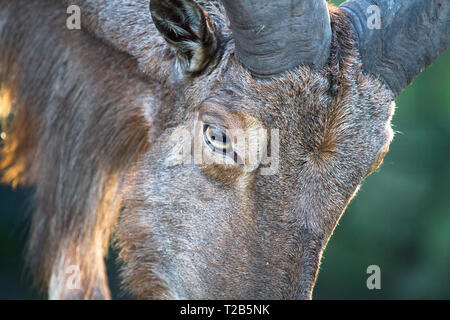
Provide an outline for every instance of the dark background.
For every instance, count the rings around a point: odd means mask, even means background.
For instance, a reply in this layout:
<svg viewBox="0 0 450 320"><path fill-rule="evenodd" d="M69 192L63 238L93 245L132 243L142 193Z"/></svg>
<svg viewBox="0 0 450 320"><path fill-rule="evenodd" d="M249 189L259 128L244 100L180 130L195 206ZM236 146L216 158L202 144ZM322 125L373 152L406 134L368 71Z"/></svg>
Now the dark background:
<svg viewBox="0 0 450 320"><path fill-rule="evenodd" d="M364 182L357 196L352 202L340 222L325 252L314 295L316 299L450 299L450 71L450 49L397 98L397 108L393 123L396 136L382 167ZM42 298L32 288L24 270L24 261L22 254L26 237L27 215L32 209L31 190L13 190L6 186L0 186L0 299L19 299ZM368 290L366 284L367 276L366 270L369 265L378 265L381 269L381 290ZM118 288L117 269L114 263L115 252L111 252L108 262L113 296L120 297Z"/></svg>

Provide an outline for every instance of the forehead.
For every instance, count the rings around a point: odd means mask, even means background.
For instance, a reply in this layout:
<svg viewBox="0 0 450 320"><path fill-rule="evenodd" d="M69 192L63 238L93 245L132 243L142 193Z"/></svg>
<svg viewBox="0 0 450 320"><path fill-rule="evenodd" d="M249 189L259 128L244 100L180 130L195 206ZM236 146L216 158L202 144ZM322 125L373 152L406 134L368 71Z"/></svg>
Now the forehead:
<svg viewBox="0 0 450 320"><path fill-rule="evenodd" d="M268 130L277 129L280 133L280 146L296 152L300 150L306 154L330 154L340 150L347 154L365 154L368 160L392 139L392 131L390 127L390 121L394 111L393 97L391 91L378 80L363 73L356 57L349 57L339 65L337 74L326 68L320 72L316 72L305 66L287 72L276 78L268 80L255 79L240 63L231 51L224 55L216 69L208 75L199 77L186 92L187 103L191 111L197 110L206 101L212 99L221 104L228 110L242 115L251 121L255 120ZM188 111L187 114L196 114ZM182 112L186 115L186 109Z"/></svg>
<svg viewBox="0 0 450 320"><path fill-rule="evenodd" d="M203 78L198 80L192 87L187 90L187 98L190 111L195 111L211 101L222 106L230 112L242 115L248 118L254 118L266 126L285 125L309 115L317 114L326 110L326 106L331 102L329 91L330 86L327 78L318 72L313 72L307 67L301 67L291 72L287 72L278 78L267 80L255 79L232 57L226 67L211 75L214 80ZM209 112L213 115L217 109L212 107Z"/></svg>

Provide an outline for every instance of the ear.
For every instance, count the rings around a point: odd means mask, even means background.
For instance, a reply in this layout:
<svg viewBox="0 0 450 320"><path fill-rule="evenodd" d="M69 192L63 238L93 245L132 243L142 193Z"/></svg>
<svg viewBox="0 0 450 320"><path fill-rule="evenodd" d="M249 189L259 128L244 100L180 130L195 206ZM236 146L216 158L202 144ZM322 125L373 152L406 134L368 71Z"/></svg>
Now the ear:
<svg viewBox="0 0 450 320"><path fill-rule="evenodd" d="M178 62L184 72L195 73L203 70L213 58L217 45L214 26L209 16L195 0L150 0L150 9L153 21L158 30L176 54Z"/></svg>

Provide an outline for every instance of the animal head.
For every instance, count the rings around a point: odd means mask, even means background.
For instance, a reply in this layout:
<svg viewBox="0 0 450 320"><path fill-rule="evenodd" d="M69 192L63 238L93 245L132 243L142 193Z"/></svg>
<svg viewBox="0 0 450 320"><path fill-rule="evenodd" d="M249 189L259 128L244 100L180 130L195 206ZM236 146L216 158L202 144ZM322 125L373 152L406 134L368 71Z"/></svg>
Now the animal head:
<svg viewBox="0 0 450 320"><path fill-rule="evenodd" d="M246 1L224 1L225 10L212 17L195 1L153 1L150 6L154 24L176 55L174 73L182 84L174 104L175 110L168 126L139 160L129 179L130 188L124 199L124 210L119 224L118 236L124 262L136 267L126 269L125 278L138 296L187 298L310 298L322 252L341 215L363 179L378 167L387 152L393 135L390 124L394 108L395 93L378 78L364 73L348 14L333 8L328 9L323 1L299 1L294 9L289 1L279 1L275 4ZM228 15L232 33L224 25Z"/></svg>
<svg viewBox="0 0 450 320"><path fill-rule="evenodd" d="M134 159L113 173L120 177L115 187L121 208L116 233L125 284L134 295L141 298L256 298L306 299L311 297L322 253L339 219L363 180L379 166L388 150L393 134L390 124L397 95L421 70L446 49L449 43L448 5L442 1L377 1L382 20L381 30L367 28L366 10L373 1L351 0L336 8L316 0L292 1L274 1L226 0L221 1L170 0L132 1L129 7L121 1L76 1L86 16L85 29L114 48L132 56L149 86L139 101L144 123L133 130L144 130L148 145L139 149ZM52 262L56 269L68 264L63 254L58 254ZM103 281L94 285L100 296L108 294ZM91 244L103 254L106 240ZM92 230L99 233L115 221L111 220ZM61 293L61 283L54 279L55 292ZM132 140L122 139L119 143L132 144ZM60 277L54 269L53 279ZM118 200L112 200L116 209Z"/></svg>

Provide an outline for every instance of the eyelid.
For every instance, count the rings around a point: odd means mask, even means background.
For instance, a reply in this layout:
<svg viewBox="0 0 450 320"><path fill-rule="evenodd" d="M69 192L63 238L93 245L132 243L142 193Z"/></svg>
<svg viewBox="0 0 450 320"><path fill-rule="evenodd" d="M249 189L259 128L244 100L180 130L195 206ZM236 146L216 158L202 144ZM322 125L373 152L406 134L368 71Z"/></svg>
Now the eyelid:
<svg viewBox="0 0 450 320"><path fill-rule="evenodd" d="M231 111L230 108L218 103L214 101L207 101L202 104L199 110L199 118L202 122L206 123L215 124L225 129L240 128L245 128L246 126L245 120L236 112Z"/></svg>
<svg viewBox="0 0 450 320"><path fill-rule="evenodd" d="M217 127L218 128L224 130L224 131L229 130L229 124L224 117L220 116L221 115L204 113L200 115L200 119L202 123Z"/></svg>

